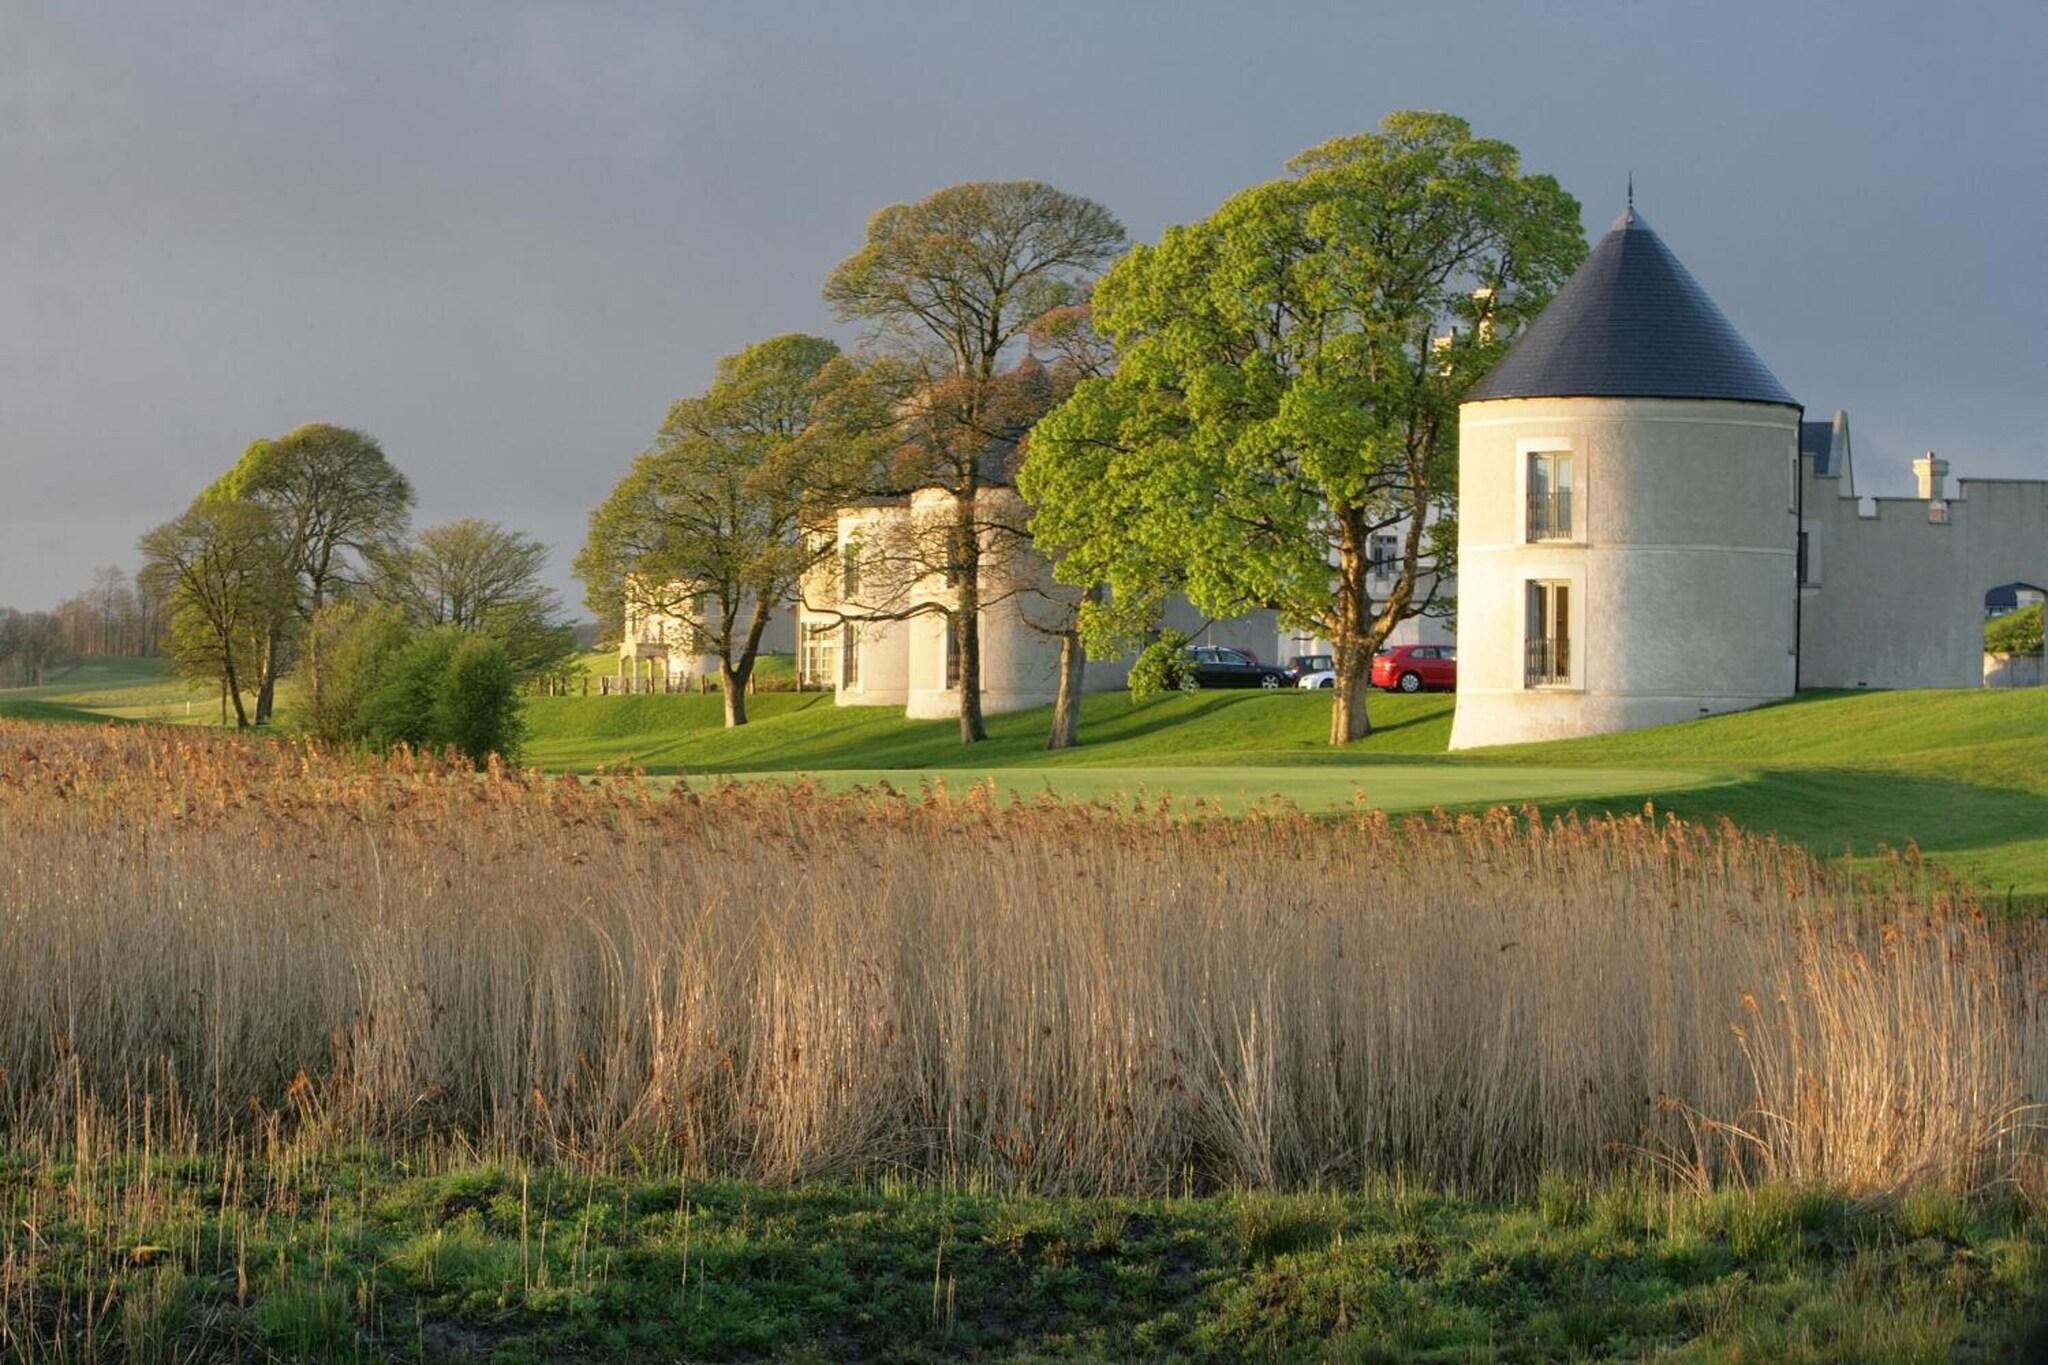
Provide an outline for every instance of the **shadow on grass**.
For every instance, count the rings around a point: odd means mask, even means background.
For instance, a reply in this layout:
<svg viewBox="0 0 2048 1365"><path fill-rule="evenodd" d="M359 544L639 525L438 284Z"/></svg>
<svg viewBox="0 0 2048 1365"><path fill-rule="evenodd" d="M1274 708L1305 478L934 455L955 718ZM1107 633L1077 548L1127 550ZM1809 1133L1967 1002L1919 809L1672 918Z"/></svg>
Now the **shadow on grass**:
<svg viewBox="0 0 2048 1365"><path fill-rule="evenodd" d="M1656 809L1690 820L1710 822L1725 817L1748 829L1798 843L1819 856L1871 860L1887 848L1901 852L1914 844L1927 860L1949 869L1991 901L2022 911L2048 911L2048 795L1927 775L1852 768L1776 768L1750 773L1724 784L1672 792L1655 800ZM1545 815L1640 810L1643 800L1593 798L1540 803Z"/></svg>
<svg viewBox="0 0 2048 1365"><path fill-rule="evenodd" d="M124 719L69 704L30 700L11 700L0 697L0 719L61 723L90 724L124 724L129 722Z"/></svg>

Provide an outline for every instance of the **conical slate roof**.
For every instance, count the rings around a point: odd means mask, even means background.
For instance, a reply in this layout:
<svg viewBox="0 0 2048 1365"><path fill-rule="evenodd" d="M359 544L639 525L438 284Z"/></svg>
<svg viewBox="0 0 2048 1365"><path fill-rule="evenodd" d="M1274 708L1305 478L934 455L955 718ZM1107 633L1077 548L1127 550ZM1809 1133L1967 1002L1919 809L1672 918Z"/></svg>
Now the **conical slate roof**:
<svg viewBox="0 0 2048 1365"><path fill-rule="evenodd" d="M1466 401L1543 397L1648 397L1734 400L1798 406L1794 400L1650 226L1630 208L1614 223L1583 264L1493 370L1467 395Z"/></svg>

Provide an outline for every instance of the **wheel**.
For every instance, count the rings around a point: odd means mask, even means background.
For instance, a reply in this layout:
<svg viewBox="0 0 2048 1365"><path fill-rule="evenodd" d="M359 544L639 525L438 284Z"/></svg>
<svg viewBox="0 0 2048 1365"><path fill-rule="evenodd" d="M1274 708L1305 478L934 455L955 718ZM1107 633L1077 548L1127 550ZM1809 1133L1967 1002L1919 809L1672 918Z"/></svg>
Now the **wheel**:
<svg viewBox="0 0 2048 1365"><path fill-rule="evenodd" d="M1418 693L1422 688L1422 681L1418 673L1411 671L1402 673L1397 686L1402 693Z"/></svg>
<svg viewBox="0 0 2048 1365"><path fill-rule="evenodd" d="M1282 684L1280 678L1272 674L1266 674L1261 677L1260 687L1266 690L1278 690Z"/></svg>

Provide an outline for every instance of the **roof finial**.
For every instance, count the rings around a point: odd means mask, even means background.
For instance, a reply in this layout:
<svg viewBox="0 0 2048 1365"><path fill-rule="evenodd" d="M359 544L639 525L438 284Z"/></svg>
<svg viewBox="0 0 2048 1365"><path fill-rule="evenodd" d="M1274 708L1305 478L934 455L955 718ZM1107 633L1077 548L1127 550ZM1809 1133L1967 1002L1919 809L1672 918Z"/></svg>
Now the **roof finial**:
<svg viewBox="0 0 2048 1365"><path fill-rule="evenodd" d="M1633 215L1633 178L1631 169L1627 176L1627 183L1626 206L1629 213Z"/></svg>

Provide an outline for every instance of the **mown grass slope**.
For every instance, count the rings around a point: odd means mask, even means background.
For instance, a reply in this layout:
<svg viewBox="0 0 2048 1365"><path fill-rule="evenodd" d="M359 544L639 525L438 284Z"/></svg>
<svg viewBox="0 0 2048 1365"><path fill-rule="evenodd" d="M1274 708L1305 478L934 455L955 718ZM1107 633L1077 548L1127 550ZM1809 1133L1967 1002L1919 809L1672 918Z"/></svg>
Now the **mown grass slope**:
<svg viewBox="0 0 2048 1365"><path fill-rule="evenodd" d="M218 693L182 678L161 658L87 657L50 670L41 686L0 689L0 714L25 719L38 718L29 708L39 705L58 707L59 712L41 717L57 719L98 718L207 721L219 718Z"/></svg>
<svg viewBox="0 0 2048 1365"><path fill-rule="evenodd" d="M1759 710L1618 735L1447 755L1453 702L1448 695L1374 697L1375 735L1341 752L1326 745L1327 694L1218 692L1134 702L1121 693L1091 696L1084 707L1083 746L1054 754L1042 748L1049 718L1043 709L990 718L988 743L963 750L952 721L909 721L893 709L839 708L826 695L761 693L754 698L754 724L724 731L716 696L538 699L530 708L530 761L560 771L627 763L653 774L839 773L843 782L936 773L953 785L987 775L1012 792L1052 790L1089 798L1164 793L1209 797L1280 795L1315 808L1349 804L1357 791L1390 808L1535 800L1552 809L1611 809L1645 800L1697 819L1726 818L1797 841L1823 853L1864 857L1909 844L2003 896L2048 898L2048 692L2037 690L1814 693ZM1556 769L1559 787L1532 789L1530 768Z"/></svg>

